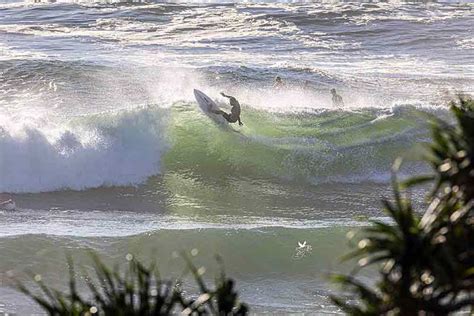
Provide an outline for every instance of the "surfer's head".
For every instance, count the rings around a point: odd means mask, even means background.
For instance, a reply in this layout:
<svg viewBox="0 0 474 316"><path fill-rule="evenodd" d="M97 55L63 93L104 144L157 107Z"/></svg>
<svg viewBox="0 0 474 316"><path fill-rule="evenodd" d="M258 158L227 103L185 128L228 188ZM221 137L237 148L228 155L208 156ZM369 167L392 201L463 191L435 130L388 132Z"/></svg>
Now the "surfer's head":
<svg viewBox="0 0 474 316"><path fill-rule="evenodd" d="M330 91L333 95L336 94L336 89L334 88L333 87Z"/></svg>
<svg viewBox="0 0 474 316"><path fill-rule="evenodd" d="M277 83L281 83L282 81L281 77L280 76L276 76L275 78L275 82Z"/></svg>

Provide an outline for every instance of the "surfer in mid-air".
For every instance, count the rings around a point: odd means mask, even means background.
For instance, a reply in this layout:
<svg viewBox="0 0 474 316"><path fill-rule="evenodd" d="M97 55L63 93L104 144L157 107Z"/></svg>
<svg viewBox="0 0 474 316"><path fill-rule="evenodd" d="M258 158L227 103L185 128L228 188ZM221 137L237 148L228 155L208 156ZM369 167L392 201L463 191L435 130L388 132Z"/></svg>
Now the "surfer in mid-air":
<svg viewBox="0 0 474 316"><path fill-rule="evenodd" d="M225 93L221 92L221 95L229 99L230 101L230 105L232 106L231 113L227 113L221 110L216 110L212 111L213 113L222 115L229 123L234 123L238 121L240 126L244 125L243 124L240 119L241 109L240 105L236 98L232 96L224 94Z"/></svg>

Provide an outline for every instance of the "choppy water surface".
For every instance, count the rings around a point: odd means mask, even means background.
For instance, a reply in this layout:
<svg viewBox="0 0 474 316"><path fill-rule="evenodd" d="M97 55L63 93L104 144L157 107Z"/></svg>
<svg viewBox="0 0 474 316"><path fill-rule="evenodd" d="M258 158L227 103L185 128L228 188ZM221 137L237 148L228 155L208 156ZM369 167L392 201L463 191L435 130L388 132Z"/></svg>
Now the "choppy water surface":
<svg viewBox="0 0 474 316"><path fill-rule="evenodd" d="M122 262L126 253L133 252L144 258L157 257L164 272L177 273L173 251L201 248L198 260L213 270L215 252L223 256L229 273L237 278L244 299L258 312L303 312L336 313L326 297L333 291L325 279L326 272L345 269L336 259L346 250L344 236L349 229L364 225L369 218L384 218L377 199L388 194L389 166L397 155L414 156L417 146L429 139L426 125L427 115L446 116L445 103L458 93L474 93L474 4L470 2L261 2L123 3L79 1L47 3L0 1L0 193L1 198L15 198L19 211L0 211L0 310L30 315L35 308L8 287L10 275L21 277L27 269L40 272L55 285L64 285L65 250L72 251L80 262L87 263L85 249L93 248L110 261ZM192 89L199 88L226 108L220 90L236 96L242 104L244 127L217 124L199 112ZM336 87L346 103L341 109L332 106L329 90ZM305 240L312 246L313 251L302 256L295 250L298 241ZM409 175L426 167L413 161L403 171ZM276 75L283 77L287 87L278 90L271 88ZM422 191L413 195L420 202Z"/></svg>

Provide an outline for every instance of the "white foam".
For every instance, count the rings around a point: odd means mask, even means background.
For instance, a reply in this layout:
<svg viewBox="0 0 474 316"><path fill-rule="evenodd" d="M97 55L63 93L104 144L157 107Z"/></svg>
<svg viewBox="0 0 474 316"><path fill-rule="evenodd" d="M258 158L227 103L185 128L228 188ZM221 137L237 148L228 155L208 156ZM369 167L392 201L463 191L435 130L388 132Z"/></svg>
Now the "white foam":
<svg viewBox="0 0 474 316"><path fill-rule="evenodd" d="M165 123L164 112L149 108L141 108L117 113L105 113L67 124L56 130L30 127L25 126L15 131L0 130L0 192L36 192L58 190L67 188L80 190L86 188L116 185L133 185L141 182L151 175L159 173L161 155L167 149L167 144L161 131Z"/></svg>
<svg viewBox="0 0 474 316"><path fill-rule="evenodd" d="M42 59L46 59L48 56L44 53L31 50L27 50L23 48L9 46L4 43L0 43L0 61L19 60L31 59L34 60ZM2 30L1 26L0 30Z"/></svg>
<svg viewBox="0 0 474 316"><path fill-rule="evenodd" d="M78 211L57 211L21 210L13 213L0 213L0 237L39 234L58 236L93 237L121 237L138 235L146 233L151 233L161 230L198 230L202 229L211 230L217 229L228 230L260 230L272 228L307 229L320 229L334 227L354 227L368 225L369 218L359 220L348 218L342 219L328 219L314 220L279 217L239 216L226 215L205 217L207 216L191 217L165 215L147 214L132 212L112 212L92 211L88 212ZM386 217L371 217L370 220L379 220L388 221Z"/></svg>

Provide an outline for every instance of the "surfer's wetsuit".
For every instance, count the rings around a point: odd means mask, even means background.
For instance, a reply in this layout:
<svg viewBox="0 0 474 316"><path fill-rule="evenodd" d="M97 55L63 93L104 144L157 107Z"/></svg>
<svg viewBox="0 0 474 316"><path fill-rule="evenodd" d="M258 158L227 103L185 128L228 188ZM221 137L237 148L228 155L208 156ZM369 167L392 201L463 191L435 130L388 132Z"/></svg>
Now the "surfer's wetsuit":
<svg viewBox="0 0 474 316"><path fill-rule="evenodd" d="M335 89L333 89L335 88L331 89L332 96L333 106L339 107L344 106L344 103L342 97L338 94L337 93Z"/></svg>
<svg viewBox="0 0 474 316"><path fill-rule="evenodd" d="M243 124L240 119L241 109L240 105L236 98L232 96L226 95L222 92L221 95L227 98L229 98L230 102L231 107L232 105L231 113L228 114L221 110L216 111L213 113L220 114L230 123L234 123L238 121L240 125L244 125Z"/></svg>

